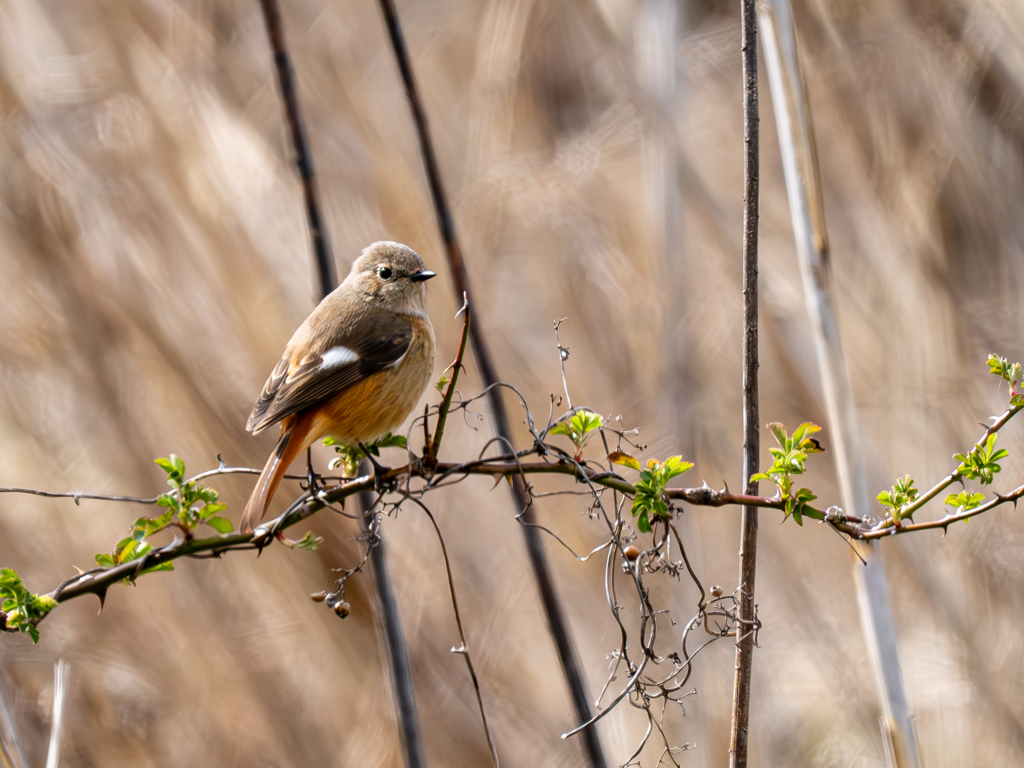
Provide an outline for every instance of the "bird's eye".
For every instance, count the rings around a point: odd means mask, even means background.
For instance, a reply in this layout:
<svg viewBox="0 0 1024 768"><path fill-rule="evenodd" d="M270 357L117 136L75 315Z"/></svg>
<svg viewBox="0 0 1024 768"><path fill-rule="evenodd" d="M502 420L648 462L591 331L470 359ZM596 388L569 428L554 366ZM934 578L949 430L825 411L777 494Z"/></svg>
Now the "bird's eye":
<svg viewBox="0 0 1024 768"><path fill-rule="evenodd" d="M393 274L392 270L386 266L381 266L378 270L378 274L381 279L386 280L390 279Z"/></svg>

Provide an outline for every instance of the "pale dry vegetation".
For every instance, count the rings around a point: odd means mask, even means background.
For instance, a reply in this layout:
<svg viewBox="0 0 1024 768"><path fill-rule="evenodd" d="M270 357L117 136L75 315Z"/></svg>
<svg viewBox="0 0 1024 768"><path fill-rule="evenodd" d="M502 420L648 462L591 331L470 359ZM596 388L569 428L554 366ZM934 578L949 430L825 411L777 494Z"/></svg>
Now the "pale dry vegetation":
<svg viewBox="0 0 1024 768"><path fill-rule="evenodd" d="M273 437L244 434L245 416L284 343L316 298L303 211L257 2L0 1L0 485L151 495L163 489L153 458L176 451L195 471L217 463L261 465ZM478 299L476 317L491 339L499 372L543 412L562 385L550 322L562 316L573 401L641 427L652 456L680 453L697 464L690 477L740 488L740 261L742 158L738 5L714 1L423 0L399 4ZM945 474L1004 398L983 366L989 351L1020 359L1024 262L1024 10L1011 0L805 0L794 7L816 125L841 322L874 489L909 471L924 484ZM348 583L353 612L345 621L307 598L358 556L352 522L321 512L310 525L327 543L314 554L281 550L192 563L111 592L99 617L93 600L72 601L50 617L40 646L10 635L0 641L0 677L32 765L45 755L53 660L68 658L72 672L64 766L400 766L399 743L365 579ZM966 526L884 542L906 681L928 767L1005 764L1023 750L1024 526L1008 504ZM454 357L460 331L409 116L376 2L287 0L283 6L333 246L342 274L362 246L385 237L409 243L442 275L429 286L441 368ZM882 766L878 699L859 625L848 548L831 530L764 512L759 567L760 649L755 656L751 749L752 765ZM584 764L578 742L557 737L575 724L507 494L482 478L433 496L453 560L455 579L503 764L533 768ZM455 633L439 550L427 521L410 508L385 524L431 765L485 765L489 759ZM761 118L762 421L825 420L766 86ZM124 505L6 496L0 499L0 559L41 591L111 547L139 512ZM733 648L722 642L702 656L692 681L698 693L666 722L679 741L695 744L684 765L721 766L728 742ZM617 635L605 605L600 563L579 564L552 541L549 551L591 689L600 689ZM680 521L692 561L707 584L735 585L738 509L691 509ZM582 552L602 540L578 498L542 499L538 519ZM612 759L630 752L647 721L624 708L600 725ZM474 454L491 429L475 419L449 422L448 459ZM681 622L692 614L696 592L686 580L656 585ZM1016 486L1024 442L1015 423L999 439L1014 455L1003 475ZM215 482L236 521L252 479ZM822 500L839 499L828 460L818 460L813 480ZM463 392L479 389L471 361Z"/></svg>

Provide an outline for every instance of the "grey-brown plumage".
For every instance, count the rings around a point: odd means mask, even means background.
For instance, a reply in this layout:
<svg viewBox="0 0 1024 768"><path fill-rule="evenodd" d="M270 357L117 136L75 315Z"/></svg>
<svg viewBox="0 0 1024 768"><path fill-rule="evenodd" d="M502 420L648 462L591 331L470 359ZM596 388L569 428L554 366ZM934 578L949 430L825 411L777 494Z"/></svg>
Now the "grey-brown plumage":
<svg viewBox="0 0 1024 768"><path fill-rule="evenodd" d="M399 243L381 242L369 246L355 262L345 281L319 304L294 334L256 401L245 428L255 434L276 423L282 423L282 434L244 511L240 530L249 531L262 517L273 493L291 461L316 440L329 435L348 443L367 442L399 427L421 396L432 370L434 350L433 331L426 313L424 281L434 276L414 251Z"/></svg>
<svg viewBox="0 0 1024 768"><path fill-rule="evenodd" d="M338 328L329 320L322 324L303 358L295 364L286 353L272 372L254 406L246 426L248 431L256 433L292 414L317 403L400 361L408 349L413 335L412 325L409 319L393 312L373 308L365 309L359 306L359 300L352 297L341 297L328 308L333 312L340 309L345 316L354 317L356 321ZM354 359L324 368L324 355L334 349L350 350Z"/></svg>

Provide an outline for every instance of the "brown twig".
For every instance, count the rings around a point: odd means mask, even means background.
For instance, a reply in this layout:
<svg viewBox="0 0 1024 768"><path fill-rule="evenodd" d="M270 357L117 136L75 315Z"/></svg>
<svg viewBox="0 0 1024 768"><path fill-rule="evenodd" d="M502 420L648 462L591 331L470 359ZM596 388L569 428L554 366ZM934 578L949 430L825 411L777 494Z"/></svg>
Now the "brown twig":
<svg viewBox="0 0 1024 768"><path fill-rule="evenodd" d="M468 301L464 294L462 307L459 313L464 315L464 326L459 348L456 358L451 367L452 376L447 386L442 403L439 409L437 423L433 437L429 444L429 452L426 458L432 462L436 461L444 431L448 414L450 410L465 355L467 341L470 331L471 316Z"/></svg>
<svg viewBox="0 0 1024 768"><path fill-rule="evenodd" d="M36 489L17 487L0 487L0 493L9 493L33 495L50 498L72 498L78 504L80 500L93 500L132 503L146 505L156 504L160 496L148 497L136 497L120 495L108 495L74 491L70 492L55 492ZM211 476L238 474L259 475L262 470L246 467L226 467L222 466L202 473L192 478L189 482L194 483ZM307 480L307 475L287 474L283 478L294 480Z"/></svg>
<svg viewBox="0 0 1024 768"><path fill-rule="evenodd" d="M393 0L379 0L413 116L440 234L444 244L457 298L467 297L473 306L479 306L473 300L468 273L458 239L429 131L426 115L418 91L396 8ZM581 668L577 660L567 621L558 599L540 533L533 525L535 520L530 493L517 475L512 482L512 495L517 511L517 518L523 522L523 531L532 569L579 722L587 722L592 717ZM499 381L478 317L470 334L482 381L489 387ZM491 388L488 399L496 424L496 433L511 446L512 435L504 403L497 388ZM592 727L584 730L585 746L593 768L604 768L606 762L597 733Z"/></svg>
<svg viewBox="0 0 1024 768"><path fill-rule="evenodd" d="M744 187L743 285L744 305L743 367L744 446L743 479L746 495L756 496L758 484L750 479L758 470L759 454L757 285L757 246L759 167L756 17L754 0L742 0L742 46L744 125ZM743 630L737 638L730 750L730 768L746 768L747 761L750 709L750 688L756 623L755 586L758 515L756 506L745 505L742 512L738 600L738 622Z"/></svg>

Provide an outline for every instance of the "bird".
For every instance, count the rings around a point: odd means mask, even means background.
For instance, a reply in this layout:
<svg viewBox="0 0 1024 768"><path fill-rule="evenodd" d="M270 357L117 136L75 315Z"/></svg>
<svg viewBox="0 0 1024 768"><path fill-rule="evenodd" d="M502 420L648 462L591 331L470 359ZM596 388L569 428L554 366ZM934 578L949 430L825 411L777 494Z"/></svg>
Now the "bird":
<svg viewBox="0 0 1024 768"><path fill-rule="evenodd" d="M364 248L345 280L317 306L295 332L253 406L245 428L254 435L280 422L281 432L242 514L239 531L250 534L263 518L277 488L291 462L316 441L329 436L343 443L356 445L369 442L399 428L417 403L428 383L433 369L435 338L426 309L426 281L436 276L413 249L397 242L381 241Z"/></svg>

